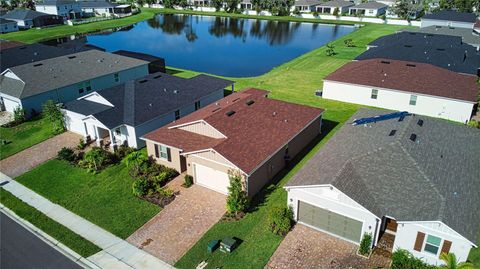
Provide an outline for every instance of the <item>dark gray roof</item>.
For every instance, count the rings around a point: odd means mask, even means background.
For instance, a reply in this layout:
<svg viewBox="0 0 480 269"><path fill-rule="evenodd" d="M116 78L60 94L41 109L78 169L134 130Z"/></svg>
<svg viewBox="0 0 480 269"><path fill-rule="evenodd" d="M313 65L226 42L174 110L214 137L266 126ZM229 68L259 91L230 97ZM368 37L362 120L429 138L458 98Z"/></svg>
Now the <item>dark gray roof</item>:
<svg viewBox="0 0 480 269"><path fill-rule="evenodd" d="M408 28L401 31L429 34L441 35L445 35L461 37L463 42L475 46L480 46L480 35L471 29L463 28L450 27L442 26L427 26L429 27L417 28Z"/></svg>
<svg viewBox="0 0 480 269"><path fill-rule="evenodd" d="M92 49L91 47L84 46L66 49L67 48L61 48L35 43L36 44L31 44L19 46L13 48L5 49L0 51L0 72L2 72L6 69L10 67L21 65L34 62L57 57L66 55L71 54L77 52L84 51Z"/></svg>
<svg viewBox="0 0 480 269"><path fill-rule="evenodd" d="M322 3L322 1L318 0L296 0L294 5L297 6L313 6L318 5Z"/></svg>
<svg viewBox="0 0 480 269"><path fill-rule="evenodd" d="M77 2L73 0L46 0L42 2L35 4L38 6L53 6L69 4L74 4Z"/></svg>
<svg viewBox="0 0 480 269"><path fill-rule="evenodd" d="M369 49L357 57L356 60L363 60L379 58L417 62L430 64L456 72L461 73L478 75L480 64L480 53L475 47L461 42L461 38L459 37L440 35L433 35L429 36L424 34L397 33L392 35L382 37L368 44L377 46ZM441 40L441 42L436 41Z"/></svg>
<svg viewBox="0 0 480 269"><path fill-rule="evenodd" d="M99 77L144 65L148 65L148 62L96 50L86 51L44 60L12 67L3 72L7 72L9 70L23 81L23 87L20 89L16 87L12 89L8 88L11 83L4 74L0 76L0 92L5 93L18 98L24 98L67 86L86 81Z"/></svg>
<svg viewBox="0 0 480 269"><path fill-rule="evenodd" d="M16 23L16 21L8 20L9 19L0 18L0 24L15 23ZM3 59L2 60L3 62Z"/></svg>
<svg viewBox="0 0 480 269"><path fill-rule="evenodd" d="M421 18L424 19L436 20L455 21L460 22L475 23L477 18L477 16L473 13L469 13L459 12L451 10L442 10L437 12L425 15Z"/></svg>
<svg viewBox="0 0 480 269"><path fill-rule="evenodd" d="M112 8L118 6L118 4L116 4L106 1L81 1L80 4L82 8Z"/></svg>
<svg viewBox="0 0 480 269"><path fill-rule="evenodd" d="M108 128L114 128L123 124L132 126L136 126L162 115L180 108L186 105L191 104L205 96L234 83L231 81L201 74L192 78L186 79L162 73L155 73L146 77L131 81L124 84L97 92L114 106L99 105L93 102L82 100L83 99L65 103L65 109L85 115L92 115L101 122Z"/></svg>
<svg viewBox="0 0 480 269"><path fill-rule="evenodd" d="M2 16L2 18L6 19L19 20L32 20L39 17L44 16L56 16L40 12L27 9L16 9L9 12Z"/></svg>
<svg viewBox="0 0 480 269"><path fill-rule="evenodd" d="M130 57L142 60L153 63L154 62L160 61L164 61L164 59L163 58L148 54L130 51L124 50L120 50L112 52L114 54Z"/></svg>
<svg viewBox="0 0 480 269"><path fill-rule="evenodd" d="M322 3L319 5L317 6L326 7L349 7L354 5L355 4L349 1L335 0L331 1L330 1Z"/></svg>
<svg viewBox="0 0 480 269"><path fill-rule="evenodd" d="M372 1L370 2L362 3L358 5L351 7L353 9L379 9L389 7L386 5L378 2Z"/></svg>
<svg viewBox="0 0 480 269"><path fill-rule="evenodd" d="M408 116L399 123L398 118L365 125L350 125L356 119L390 113L384 110L360 109L286 185L291 186L302 186L331 184L379 217L389 215L400 221L441 221L475 244L480 230L480 168L478 156L480 156L480 130L442 120L421 116ZM416 143L410 140L411 134L417 134ZM396 130L395 135L389 136L390 130ZM423 127L417 124L418 120L423 120Z"/></svg>

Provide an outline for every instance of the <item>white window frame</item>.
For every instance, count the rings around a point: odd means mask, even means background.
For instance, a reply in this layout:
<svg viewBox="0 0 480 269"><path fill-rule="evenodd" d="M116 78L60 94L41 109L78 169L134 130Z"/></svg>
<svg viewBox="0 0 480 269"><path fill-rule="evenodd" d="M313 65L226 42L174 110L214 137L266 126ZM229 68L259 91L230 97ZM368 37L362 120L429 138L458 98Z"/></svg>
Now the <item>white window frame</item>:
<svg viewBox="0 0 480 269"><path fill-rule="evenodd" d="M444 242L444 239L436 235L430 234L426 234L424 242L422 248L422 253L425 253L431 255L438 256L440 251L441 251L443 240ZM435 237L440 239L439 245L437 246L436 246L432 244L427 242L429 236ZM425 248L427 245L427 244L438 248L436 253L435 253L425 250Z"/></svg>
<svg viewBox="0 0 480 269"><path fill-rule="evenodd" d="M371 90L371 94L370 98L374 100L377 100L378 98L378 93L379 93L378 89L373 89Z"/></svg>

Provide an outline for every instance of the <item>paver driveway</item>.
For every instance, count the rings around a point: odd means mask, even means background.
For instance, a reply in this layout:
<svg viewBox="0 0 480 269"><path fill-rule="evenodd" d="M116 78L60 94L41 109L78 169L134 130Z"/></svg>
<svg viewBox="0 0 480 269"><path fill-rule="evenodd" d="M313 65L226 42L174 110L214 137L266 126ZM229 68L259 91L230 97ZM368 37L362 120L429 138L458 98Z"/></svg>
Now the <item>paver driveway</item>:
<svg viewBox="0 0 480 269"><path fill-rule="evenodd" d="M183 181L184 174L182 174L167 185L179 193L173 202L168 205L158 214L128 238L127 241L143 249L164 261L173 264L177 261L200 239L208 229L218 222L225 212L225 208L226 196L203 187L194 185L187 189L180 186Z"/></svg>
<svg viewBox="0 0 480 269"><path fill-rule="evenodd" d="M356 253L358 246L327 234L315 230L301 224L296 224L293 230L289 232L267 264L265 268L270 269L277 268L281 269L300 268L324 268L335 269L356 268L360 269L383 268L389 268L390 263L390 259L374 252L369 259L357 256Z"/></svg>
<svg viewBox="0 0 480 269"><path fill-rule="evenodd" d="M30 170L46 161L55 158L59 150L64 147L74 147L79 144L80 135L70 132L66 132L53 137L15 154L0 161L0 171L9 176L14 178Z"/></svg>

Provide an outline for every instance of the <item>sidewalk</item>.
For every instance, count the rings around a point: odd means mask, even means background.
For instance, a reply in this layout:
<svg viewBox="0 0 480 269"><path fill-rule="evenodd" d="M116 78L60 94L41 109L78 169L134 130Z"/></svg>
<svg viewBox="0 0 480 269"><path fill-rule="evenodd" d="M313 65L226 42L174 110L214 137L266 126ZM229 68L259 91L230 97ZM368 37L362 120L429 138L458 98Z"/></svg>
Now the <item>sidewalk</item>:
<svg viewBox="0 0 480 269"><path fill-rule="evenodd" d="M102 268L113 268L117 269L128 268L148 269L147 268L169 269L173 267L148 253L142 250L137 248L131 244L90 222L39 195L0 172L0 184L6 181L9 181L1 187L26 203L35 208L57 222L63 225L103 249L102 251L87 258L87 260Z"/></svg>

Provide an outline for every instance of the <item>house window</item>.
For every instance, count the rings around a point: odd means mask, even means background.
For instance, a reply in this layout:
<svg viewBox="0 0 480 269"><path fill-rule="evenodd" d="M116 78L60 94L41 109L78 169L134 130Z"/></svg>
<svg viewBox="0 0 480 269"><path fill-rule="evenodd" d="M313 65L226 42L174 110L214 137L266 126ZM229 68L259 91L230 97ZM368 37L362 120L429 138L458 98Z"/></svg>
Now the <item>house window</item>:
<svg viewBox="0 0 480 269"><path fill-rule="evenodd" d="M115 130L115 134L118 136L121 135L121 131L120 128L116 128Z"/></svg>
<svg viewBox="0 0 480 269"><path fill-rule="evenodd" d="M416 105L417 97L416 95L411 95L410 98L409 104L413 106L414 106Z"/></svg>
<svg viewBox="0 0 480 269"><path fill-rule="evenodd" d="M84 89L82 88L78 90L79 94L82 94L84 91Z"/></svg>
<svg viewBox="0 0 480 269"><path fill-rule="evenodd" d="M201 109L200 108L201 106L200 101L196 101L195 104L195 110Z"/></svg>
<svg viewBox="0 0 480 269"><path fill-rule="evenodd" d="M372 89L371 94L371 99L377 99L378 95L378 90L374 89Z"/></svg>
<svg viewBox="0 0 480 269"><path fill-rule="evenodd" d="M85 82L85 87L87 91L91 91L92 90L91 86L91 82L90 81L86 81L88 82Z"/></svg>
<svg viewBox="0 0 480 269"><path fill-rule="evenodd" d="M175 120L176 120L180 119L180 112L181 111L177 110L175 112Z"/></svg>
<svg viewBox="0 0 480 269"><path fill-rule="evenodd" d="M156 158L160 158L164 159L169 160L169 151L168 147L161 145L155 144L155 156Z"/></svg>
<svg viewBox="0 0 480 269"><path fill-rule="evenodd" d="M428 235L427 238L424 248L424 251L432 254L437 255L438 252L440 247L441 241L442 239L438 237L432 235Z"/></svg>
<svg viewBox="0 0 480 269"><path fill-rule="evenodd" d="M115 82L119 82L119 73L116 73L115 72L114 77Z"/></svg>

